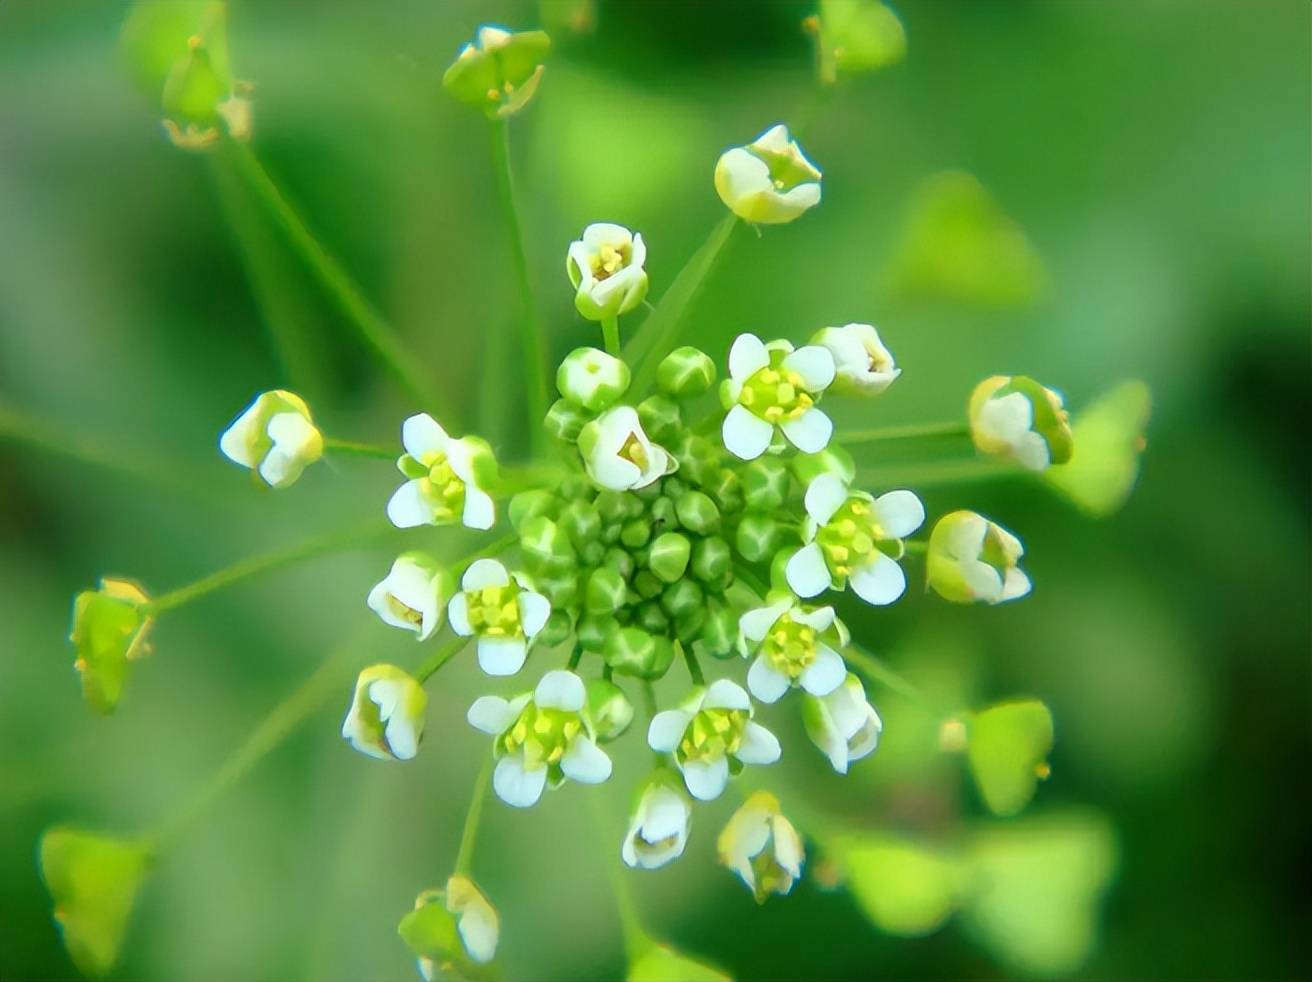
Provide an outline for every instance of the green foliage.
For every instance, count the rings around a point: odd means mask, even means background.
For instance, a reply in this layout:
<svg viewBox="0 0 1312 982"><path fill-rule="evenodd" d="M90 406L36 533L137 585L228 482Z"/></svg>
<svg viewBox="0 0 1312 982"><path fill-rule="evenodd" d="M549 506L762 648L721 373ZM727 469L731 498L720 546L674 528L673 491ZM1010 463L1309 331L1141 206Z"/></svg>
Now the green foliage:
<svg viewBox="0 0 1312 982"><path fill-rule="evenodd" d="M657 945L645 951L631 962L627 976L627 982L731 982L731 977L717 969L683 955L663 945Z"/></svg>
<svg viewBox="0 0 1312 982"><path fill-rule="evenodd" d="M146 640L151 624L145 593L135 584L127 581L104 578L98 590L79 593L74 600L71 640L76 650L75 665L81 676L84 697L93 708L103 713L109 713L117 706L132 661L149 652Z"/></svg>
<svg viewBox="0 0 1312 982"><path fill-rule="evenodd" d="M206 52L209 65L216 77L230 85L226 28L226 5L216 0L142 0L134 5L124 24L121 35L121 51L130 73L146 95L158 100L166 80L179 64L187 60L192 50L192 40L197 38Z"/></svg>
<svg viewBox="0 0 1312 982"><path fill-rule="evenodd" d="M1007 816L1020 812L1033 797L1037 781L1047 773L1046 759L1053 743L1053 721L1047 706L1035 699L995 705L973 715L968 722L968 757L970 768L983 799L991 811L998 815Z"/></svg>
<svg viewBox="0 0 1312 982"><path fill-rule="evenodd" d="M888 6L875 0L820 0L816 27L818 51L817 64L820 81L826 84L833 84L840 76L870 72L896 64L906 56L906 31L897 16Z"/></svg>
<svg viewBox="0 0 1312 982"><path fill-rule="evenodd" d="M1043 480L1064 494L1083 510L1097 517L1104 517L1118 511L1128 498L1138 477L1139 457L1146 446L1144 432L1151 413L1151 394L1146 384L1135 379L1121 383L1101 396L1076 415L1073 427L1075 453L1067 464L1050 467L1043 475Z"/></svg>
<svg viewBox="0 0 1312 982"><path fill-rule="evenodd" d="M957 860L939 851L891 838L869 836L857 838L840 839L831 846L829 852L842 871L846 884L866 915L879 929L901 936L921 936L934 932L951 916L964 885L964 873Z"/></svg>

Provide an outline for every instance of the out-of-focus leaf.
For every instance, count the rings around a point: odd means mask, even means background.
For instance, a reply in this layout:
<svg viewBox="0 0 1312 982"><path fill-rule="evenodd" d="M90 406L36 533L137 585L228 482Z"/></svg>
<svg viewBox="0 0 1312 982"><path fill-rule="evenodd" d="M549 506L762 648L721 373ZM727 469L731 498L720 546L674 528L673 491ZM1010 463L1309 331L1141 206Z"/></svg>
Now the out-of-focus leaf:
<svg viewBox="0 0 1312 982"><path fill-rule="evenodd" d="M130 581L106 577L102 579L99 589L80 592L74 599L72 630L70 636L76 650L75 667L81 675L84 697L93 708L102 713L111 713L119 701L132 661L150 652L147 638L153 620L146 611L149 598L140 586Z"/></svg>
<svg viewBox="0 0 1312 982"><path fill-rule="evenodd" d="M822 83L833 84L841 74L855 74L874 71L900 62L906 54L906 35L901 21L890 8L877 0L820 0L817 19L819 53L818 70Z"/></svg>
<svg viewBox="0 0 1312 982"><path fill-rule="evenodd" d="M199 39L208 55L208 62L217 76L226 80L229 76L226 28L226 5L218 0L142 0L132 8L122 30L121 49L133 78L148 96L158 97L166 79L177 64L189 56L192 39Z"/></svg>
<svg viewBox="0 0 1312 982"><path fill-rule="evenodd" d="M953 171L930 176L915 191L887 275L886 287L895 294L938 298L987 307L1019 307L1031 304L1044 288L1048 277L1043 261L1020 226L1007 215L991 193L973 176L965 172Z"/></svg>
<svg viewBox="0 0 1312 982"><path fill-rule="evenodd" d="M1078 811L985 826L973 835L967 850L973 889L963 911L963 924L1003 962L1020 972L1043 979L1077 970L1087 957L1096 939L1099 900L1110 883L1116 864L1117 847L1113 830L1104 816L1094 812Z"/></svg>
<svg viewBox="0 0 1312 982"><path fill-rule="evenodd" d="M1140 455L1146 446L1144 433L1151 411L1151 392L1143 381L1130 380L1121 383L1101 396L1076 415L1073 427L1074 453L1069 463L1048 468L1043 476L1046 481L1073 501L1077 506L1095 516L1101 517L1114 513L1125 503L1137 479Z"/></svg>
<svg viewBox="0 0 1312 982"><path fill-rule="evenodd" d="M1046 774L1046 759L1053 742L1053 720L1047 706L1035 699L995 705L976 714L969 721L968 758L971 770L984 801L993 813L1004 816L1018 814L1033 797L1037 781Z"/></svg>
<svg viewBox="0 0 1312 982"><path fill-rule="evenodd" d="M630 965L627 977L628 982L731 982L731 977L717 969L687 957L662 945L656 945L640 956Z"/></svg>
<svg viewBox="0 0 1312 982"><path fill-rule="evenodd" d="M883 931L902 936L922 936L937 930L952 914L963 886L962 871L956 859L927 847L887 837L843 837L830 844L829 854L836 860L846 885L870 920Z"/></svg>
<svg viewBox="0 0 1312 982"><path fill-rule="evenodd" d="M539 5L541 25L550 35L586 34L594 31L597 21L597 7L596 0L540 0Z"/></svg>

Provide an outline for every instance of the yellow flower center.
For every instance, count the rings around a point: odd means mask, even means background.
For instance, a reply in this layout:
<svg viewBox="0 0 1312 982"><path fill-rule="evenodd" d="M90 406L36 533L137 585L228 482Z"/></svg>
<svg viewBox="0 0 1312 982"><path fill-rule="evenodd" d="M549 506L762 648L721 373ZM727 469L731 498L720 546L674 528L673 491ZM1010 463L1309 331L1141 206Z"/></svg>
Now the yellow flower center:
<svg viewBox="0 0 1312 982"><path fill-rule="evenodd" d="M469 622L474 631L481 636L500 638L522 637L523 633L517 599L520 591L516 584L503 586L490 586L466 592Z"/></svg>
<svg viewBox="0 0 1312 982"><path fill-rule="evenodd" d="M599 281L603 281L628 265L631 255L631 245L627 244L615 245L603 244L595 255L590 258L590 265L594 278Z"/></svg>
<svg viewBox="0 0 1312 982"><path fill-rule="evenodd" d="M760 418L774 424L798 418L814 405L814 399L805 389L805 382L799 373L772 364L755 372L745 383L739 396L739 402Z"/></svg>
<svg viewBox="0 0 1312 982"><path fill-rule="evenodd" d="M816 655L817 633L813 627L792 618L791 614L785 613L775 623L762 644L762 651L772 668L795 681L814 660Z"/></svg>
<svg viewBox="0 0 1312 982"><path fill-rule="evenodd" d="M676 752L681 761L711 760L736 753L741 745L748 715L744 710L704 709L697 713L686 730Z"/></svg>
<svg viewBox="0 0 1312 982"><path fill-rule="evenodd" d="M887 536L874 517L871 503L863 498L854 496L849 498L817 534L816 541L820 545L830 572L837 577L848 577L853 569L866 564L878 549L896 557L901 554L898 541Z"/></svg>
<svg viewBox="0 0 1312 982"><path fill-rule="evenodd" d="M422 624L423 616L422 612L405 604L391 594L387 594L384 601L389 611L394 617L404 620L413 625L418 626Z"/></svg>
<svg viewBox="0 0 1312 982"><path fill-rule="evenodd" d="M424 487L426 499L430 502L439 521L446 522L456 521L463 510L466 488L465 483L455 474L445 453L438 451L425 463L429 470Z"/></svg>
<svg viewBox="0 0 1312 982"><path fill-rule="evenodd" d="M619 452L619 456L632 462L645 473L649 465L649 456L644 445L635 432L631 433L626 439Z"/></svg>
<svg viewBox="0 0 1312 982"><path fill-rule="evenodd" d="M530 701L511 727L500 739L501 746L506 754L516 754L522 752L526 769L559 764L570 743L582 729L582 723L578 713L549 708L540 708Z"/></svg>

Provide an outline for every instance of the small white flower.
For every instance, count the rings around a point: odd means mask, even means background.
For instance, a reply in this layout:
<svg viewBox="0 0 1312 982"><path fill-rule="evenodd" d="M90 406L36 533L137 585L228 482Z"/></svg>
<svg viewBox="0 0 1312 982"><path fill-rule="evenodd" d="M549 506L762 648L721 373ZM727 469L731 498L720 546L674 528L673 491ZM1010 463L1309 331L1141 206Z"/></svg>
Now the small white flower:
<svg viewBox="0 0 1312 982"><path fill-rule="evenodd" d="M456 875L449 878L446 887L446 905L448 910L456 919L458 932L465 950L476 963L485 964L494 958L499 938L499 917L495 909L475 884L466 877Z"/></svg>
<svg viewBox="0 0 1312 982"><path fill-rule="evenodd" d="M799 686L812 695L826 695L839 686L847 672L841 655L825 642L826 635L841 645L845 643L846 630L836 618L832 607L806 609L790 596L770 605L745 612L739 619L739 647L744 657L756 656L748 672L747 685L753 696L764 703L774 703L791 687Z"/></svg>
<svg viewBox="0 0 1312 982"><path fill-rule="evenodd" d="M741 219L754 224L790 223L821 200L821 171L805 157L796 141L790 140L787 126L778 123L766 131L748 146L731 148L718 159L714 178L716 189L723 202Z"/></svg>
<svg viewBox="0 0 1312 982"><path fill-rule="evenodd" d="M322 435L313 423L308 405L296 394L283 390L274 390L260 394L224 432L220 439L220 451L235 463L255 471L264 482L275 489L287 488L298 479L304 469L322 456L324 444Z"/></svg>
<svg viewBox="0 0 1312 982"><path fill-rule="evenodd" d="M747 692L729 679L718 679L707 688L696 687L679 708L660 712L651 720L647 742L657 753L670 753L682 774L689 792L700 800L715 800L724 790L732 769L742 764L771 764L781 756L780 743L771 732L752 720L753 708Z"/></svg>
<svg viewBox="0 0 1312 982"><path fill-rule="evenodd" d="M743 333L736 338L730 350L728 362L730 375L721 385L721 400L728 411L721 428L725 448L741 459L753 460L770 449L777 427L788 441L804 453L817 453L827 446L833 430L832 421L814 405L824 390L833 382L835 375L834 358L827 349L818 345L809 345L795 350L785 339L764 344L755 334Z"/></svg>
<svg viewBox="0 0 1312 982"><path fill-rule="evenodd" d="M387 506L388 517L397 528L462 523L467 527L481 530L490 528L496 522L494 501L486 490L496 479L496 460L486 442L476 437L453 438L428 414L417 414L404 421L401 439L406 452L398 461L398 468L410 479L394 493Z"/></svg>
<svg viewBox="0 0 1312 982"><path fill-rule="evenodd" d="M646 785L632 814L630 823L621 850L622 859L630 867L648 869L661 867L681 856L685 848L690 831L692 812L690 803L680 788L672 785L673 776L658 772Z"/></svg>
<svg viewBox="0 0 1312 982"><path fill-rule="evenodd" d="M449 573L430 556L421 552L410 552L397 557L385 578L373 587L368 595L367 604L384 622L392 626L415 632L419 641L427 640L441 626L453 585Z"/></svg>
<svg viewBox="0 0 1312 982"><path fill-rule="evenodd" d="M914 532L924 522L924 506L912 491L894 490L876 498L863 492L851 492L840 476L826 472L813 479L806 489L804 503L808 516L801 529L804 545L786 562L785 575L789 587L802 598L815 597L827 588L842 589L849 584L858 596L871 605L887 605L897 600L905 590L906 578L897 561L905 554L902 539Z"/></svg>
<svg viewBox="0 0 1312 982"><path fill-rule="evenodd" d="M476 964L486 964L494 959L499 940L500 920L496 910L473 881L461 875L452 875L443 890L426 890L417 897L414 910L402 921L399 931L404 939L422 952L417 959L419 974L428 982L438 976L439 963L458 964L466 958ZM440 977L447 977L445 970Z"/></svg>
<svg viewBox="0 0 1312 982"><path fill-rule="evenodd" d="M867 324L854 323L839 327L826 327L813 336L812 343L825 347L833 356L836 367L835 389L854 394L872 396L883 392L902 372L895 367L893 356L882 343L875 327Z"/></svg>
<svg viewBox="0 0 1312 982"><path fill-rule="evenodd" d="M461 590L452 597L448 606L448 618L453 631L462 636L476 636L478 660L483 671L492 676L508 676L517 673L523 665L533 640L545 625L552 609L547 598L533 590L529 581L519 573L511 574L499 560L484 558L472 563L462 577Z"/></svg>
<svg viewBox="0 0 1312 982"><path fill-rule="evenodd" d="M1073 454L1073 437L1061 395L1024 376L993 376L979 383L971 395L968 413L973 441L980 452L1013 460L1028 470L1043 471L1051 464L1065 464Z"/></svg>
<svg viewBox="0 0 1312 982"><path fill-rule="evenodd" d="M611 490L635 490L645 487L678 468L678 461L663 448L651 441L644 432L637 412L632 406L622 405L610 409L597 419L587 424L580 433L578 444L589 475L598 486Z"/></svg>
<svg viewBox="0 0 1312 982"><path fill-rule="evenodd" d="M545 673L532 694L523 694L511 700L493 696L480 697L469 709L467 719L472 726L495 737L493 752L498 761L493 776L493 790L507 804L524 809L536 803L547 786L557 787L567 779L594 785L608 780L612 769L610 758L597 745L592 722L586 710L585 683L571 671L555 670Z"/></svg>
<svg viewBox="0 0 1312 982"><path fill-rule="evenodd" d="M380 760L408 760L414 758L417 753L424 726L427 697L423 687L410 675L398 667L388 664L379 664L365 668L358 676L351 705L342 727L342 735L358 751Z"/></svg>
<svg viewBox="0 0 1312 982"><path fill-rule="evenodd" d="M781 813L778 800L768 792L759 791L752 794L728 821L717 842L719 862L738 874L760 904L772 893L786 895L800 876L804 857L803 843L795 828Z"/></svg>
<svg viewBox="0 0 1312 982"><path fill-rule="evenodd" d="M566 267L569 278L576 290L576 307L585 318L598 321L619 316L636 308L647 294L648 278L644 268L646 249L641 234L636 234L619 225L607 223L594 223L586 227L580 240L571 243L567 253Z"/></svg>
<svg viewBox="0 0 1312 982"><path fill-rule="evenodd" d="M957 603L981 602L993 604L1022 597L1029 593L1031 586L1029 578L1017 565L1025 549L1016 536L980 515L970 511L956 511L940 519L931 533L927 557L928 583L944 598Z"/></svg>
<svg viewBox="0 0 1312 982"><path fill-rule="evenodd" d="M846 774L850 764L870 754L876 749L882 729L882 722L877 712L867 699L863 685L858 677L849 673L840 686L825 696L806 695L803 702L803 723L810 739L829 759L836 773Z"/></svg>

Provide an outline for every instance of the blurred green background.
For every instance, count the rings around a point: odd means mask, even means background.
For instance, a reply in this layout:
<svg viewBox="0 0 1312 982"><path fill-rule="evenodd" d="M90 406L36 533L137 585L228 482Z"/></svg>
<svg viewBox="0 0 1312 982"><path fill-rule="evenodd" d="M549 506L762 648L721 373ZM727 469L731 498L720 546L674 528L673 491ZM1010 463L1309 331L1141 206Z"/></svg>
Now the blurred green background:
<svg viewBox="0 0 1312 982"><path fill-rule="evenodd" d="M1106 900L1088 906L1094 931L1077 975L1096 978L1292 978L1307 972L1309 700L1309 177L1312 8L1305 1L906 2L906 62L843 86L814 113L803 143L825 172L823 205L790 227L737 233L687 327L716 356L739 330L803 339L823 324L874 321L905 373L887 395L850 416L869 425L959 418L972 384L989 373L1028 373L1062 390L1075 410L1122 378L1146 379L1155 399L1139 488L1118 516L1096 522L1031 482L926 488L929 514L975 507L1023 537L1034 595L1003 609L954 609L914 588L891 610L844 609L856 633L908 676L966 707L1024 693L1045 699L1057 719L1053 772L1020 824L1091 808L1114 828L1119 860ZM0 440L0 979L72 978L33 859L39 831L60 820L126 833L149 827L191 793L263 716L345 638L362 638L352 664L420 661L417 647L369 620L363 597L402 544L456 540L431 529L248 582L167 616L115 716L98 719L82 704L66 638L70 598L104 572L132 576L161 593L248 554L377 516L398 477L385 462L346 459L313 468L291 492L262 495L215 450L219 430L259 390L287 384L306 395L330 434L388 442L411 410L240 186L210 160L171 147L119 61L122 4L9 0L0 14L0 404L105 455L163 473L151 481ZM257 84L255 150L292 200L441 379L468 426L512 454L523 444L513 270L497 216L484 121L440 91L441 70L478 23L539 24L537 3L235 3L230 15L234 71ZM405 979L414 971L394 927L419 890L446 879L484 738L464 724L464 707L487 684L467 658L431 684L427 750L408 766L383 766L350 751L337 734L349 684L167 853L142 894L119 976L138 979ZM716 155L811 105L811 47L799 27L809 2L600 3L593 32L559 32L538 99L512 125L533 277L556 357L597 337L574 313L562 262L566 245L591 220L614 220L644 232L655 299L723 212L710 182ZM806 882L762 908L713 860L714 836L732 805L699 807L687 855L667 869L631 879L652 932L747 979L1042 976L1023 949L1061 907L1041 884L1018 892L1011 936L960 917L926 939L897 939L872 927L849 895ZM624 958L602 862L617 862L624 804L648 757L636 732L617 747L617 777L600 793L613 824L603 857L580 787L569 785L527 814L489 803L474 873L501 910L506 978L617 978ZM887 688L869 687L886 720L886 746L845 780L829 772L783 707L765 714L786 735L780 794L865 827L947 846L992 825L958 759L923 753L928 722ZM1043 268L1017 291L900 290L892 276L923 179L950 168L971 172L1024 231ZM298 357L281 361L268 321L298 340ZM480 386L485 358L505 369Z"/></svg>

